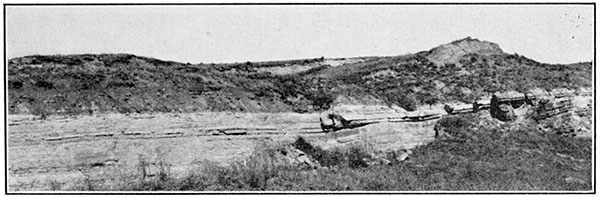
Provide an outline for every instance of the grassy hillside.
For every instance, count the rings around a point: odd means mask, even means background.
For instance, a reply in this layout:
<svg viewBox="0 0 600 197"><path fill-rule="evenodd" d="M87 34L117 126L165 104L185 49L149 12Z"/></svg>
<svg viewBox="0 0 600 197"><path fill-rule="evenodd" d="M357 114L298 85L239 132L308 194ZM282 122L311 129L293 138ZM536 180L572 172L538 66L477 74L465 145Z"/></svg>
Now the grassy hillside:
<svg viewBox="0 0 600 197"><path fill-rule="evenodd" d="M444 55L444 51L438 48L428 51L393 57L368 57L339 66L332 66L327 63L329 59L320 58L300 60L226 64L185 64L126 54L91 54L79 55L29 56L8 60L8 81L9 113L14 114L20 113L45 115L50 114L85 114L101 112L135 113L154 112L231 111L254 112L279 112L284 111L307 112L328 109L339 95L357 98L373 96L389 104L396 104L410 111L417 106L455 100L469 102L479 97L498 91L512 90L523 91L536 87L545 89L592 87L592 64L588 62L566 65L553 65L540 63L522 56L502 53L472 53L461 55L456 63L430 62L429 55L434 52L438 56ZM268 69L287 68L304 68L295 72L274 74ZM479 41L470 39L469 48L476 48ZM456 41L450 44L462 43Z"/></svg>

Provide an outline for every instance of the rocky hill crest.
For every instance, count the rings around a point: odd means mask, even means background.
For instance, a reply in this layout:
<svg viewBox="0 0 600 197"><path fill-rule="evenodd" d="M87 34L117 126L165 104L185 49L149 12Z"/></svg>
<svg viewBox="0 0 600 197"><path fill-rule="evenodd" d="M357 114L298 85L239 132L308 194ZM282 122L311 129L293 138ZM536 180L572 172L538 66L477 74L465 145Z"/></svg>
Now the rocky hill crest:
<svg viewBox="0 0 600 197"><path fill-rule="evenodd" d="M500 54L504 53L498 44L492 42L486 41L482 41L468 37L463 39L457 40L450 43L439 46L434 48L430 50L428 56L427 54L427 59L439 65L449 64L453 64L458 63L459 59L463 56L471 53L488 55L486 54Z"/></svg>

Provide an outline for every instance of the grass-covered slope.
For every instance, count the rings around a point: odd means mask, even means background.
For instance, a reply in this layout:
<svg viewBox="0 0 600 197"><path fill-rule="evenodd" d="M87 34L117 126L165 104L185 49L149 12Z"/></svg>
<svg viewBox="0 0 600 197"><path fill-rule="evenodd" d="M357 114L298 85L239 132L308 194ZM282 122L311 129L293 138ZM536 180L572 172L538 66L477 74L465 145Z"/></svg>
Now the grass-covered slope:
<svg viewBox="0 0 600 197"><path fill-rule="evenodd" d="M522 56L503 53L495 44L468 38L453 42L430 50L404 56L356 58L361 61L347 61L344 65L332 66L331 59L320 58L299 60L264 62L251 62L228 64L186 64L124 54L29 56L8 60L8 94L10 113L47 114L76 114L102 112L138 113L147 112L234 111L255 112L275 112L286 111L307 112L329 108L339 95L356 98L374 97L389 104L396 104L408 110L415 110L417 106L455 100L469 102L494 92L510 90L523 91L536 87L546 89L592 87L592 64L588 62L565 65L553 65L540 63ZM461 53L456 58L450 55L461 49L470 53Z"/></svg>

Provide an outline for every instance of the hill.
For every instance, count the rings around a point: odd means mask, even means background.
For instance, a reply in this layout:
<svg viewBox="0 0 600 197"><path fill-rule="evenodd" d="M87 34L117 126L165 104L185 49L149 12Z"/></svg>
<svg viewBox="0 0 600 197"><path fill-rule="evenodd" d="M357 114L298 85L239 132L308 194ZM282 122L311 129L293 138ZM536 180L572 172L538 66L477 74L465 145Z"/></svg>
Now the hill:
<svg viewBox="0 0 600 197"><path fill-rule="evenodd" d="M427 59L439 65L452 64L458 63L461 57L467 54L473 53L478 54L502 54L503 52L498 44L486 41L482 41L468 37L463 39L439 46L430 50L428 56L427 54Z"/></svg>
<svg viewBox="0 0 600 197"><path fill-rule="evenodd" d="M415 110L416 106L451 101L469 102L497 91L513 90L522 92L536 88L542 89L591 87L593 68L591 61L564 65L542 63L516 54L507 54L495 43L469 38L465 38L429 50L407 55L387 57L365 57L330 59L320 58L282 61L221 64L188 64L126 54L89 54L77 55L27 56L8 60L8 98L10 114L84 114L104 112L134 113L161 112L226 111L255 112L307 112L325 110L338 103L351 100L357 104L385 103L389 105L396 104L410 111Z"/></svg>

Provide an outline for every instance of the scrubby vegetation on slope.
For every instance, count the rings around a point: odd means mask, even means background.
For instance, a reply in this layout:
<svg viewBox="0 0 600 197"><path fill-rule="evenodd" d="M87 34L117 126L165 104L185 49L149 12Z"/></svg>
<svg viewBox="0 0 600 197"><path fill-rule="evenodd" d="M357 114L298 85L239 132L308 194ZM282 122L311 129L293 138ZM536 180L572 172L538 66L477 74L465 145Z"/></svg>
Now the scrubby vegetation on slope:
<svg viewBox="0 0 600 197"><path fill-rule="evenodd" d="M344 84L352 84L377 96L390 103L394 103L409 110L414 109L418 105L430 104L455 100L466 102L471 102L483 96L488 96L495 92L513 90L523 92L537 87L548 90L556 88L567 88L592 87L592 63L585 63L566 65L558 65L542 64L522 56L506 54L491 55L469 54L463 57L459 64L447 64L443 66L437 66L426 59L426 52L412 55L382 59L377 61L365 62L355 66L354 70L339 74L332 74L336 81L340 81Z"/></svg>
<svg viewBox="0 0 600 197"><path fill-rule="evenodd" d="M53 114L86 114L96 112L138 113L145 112L180 112L203 111L262 111L267 112L290 111L304 111L326 107L332 97L326 89L327 84L310 77L301 77L302 73L290 76L276 76L269 73L258 73L251 68L251 64L221 65L191 65L120 54L116 55L106 54L102 55L40 56L31 56L9 60L8 81L10 113Z"/></svg>
<svg viewBox="0 0 600 197"><path fill-rule="evenodd" d="M448 117L439 121L438 127L451 134L452 138L441 138L427 145L416 148L408 161L394 163L387 165L367 166L360 162L369 155L359 148L343 150L322 150L307 144L301 137L294 145L304 150L311 157L319 161L324 168L317 169L301 168L289 164L277 157L279 147L275 145L260 145L250 157L241 161L234 161L228 166L206 164L198 170L193 170L182 178L175 178L169 175L148 179L140 179L139 175L120 180L118 184L107 187L97 183L83 180L70 189L81 190L183 190L217 191L221 190L246 191L262 191L266 190L283 191L425 191L523 191L592 190L592 140L588 138L573 138L557 135L553 132L540 132L534 122L503 123L475 114Z"/></svg>
<svg viewBox="0 0 600 197"><path fill-rule="evenodd" d="M49 56L29 56L10 60L8 66L9 113L48 114L80 114L99 112L137 113L148 112L236 111L251 112L279 112L284 111L307 112L329 109L339 95L357 98L374 97L389 104L396 104L410 111L415 110L417 106L456 100L468 102L497 91L515 90L522 92L535 87L544 89L592 87L592 64L588 62L566 65L553 65L540 63L522 56L497 52L493 53L471 53L457 57L458 63L433 63L428 59L431 53L442 54L444 47L418 53L393 57L371 57L340 66L329 66L323 58L301 60L227 64L186 64L124 54ZM285 74L275 74L258 68L288 67L293 65L307 67L301 71ZM467 46L476 47L483 42L469 38Z"/></svg>

